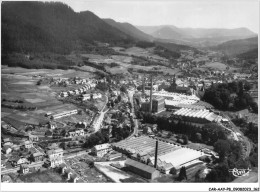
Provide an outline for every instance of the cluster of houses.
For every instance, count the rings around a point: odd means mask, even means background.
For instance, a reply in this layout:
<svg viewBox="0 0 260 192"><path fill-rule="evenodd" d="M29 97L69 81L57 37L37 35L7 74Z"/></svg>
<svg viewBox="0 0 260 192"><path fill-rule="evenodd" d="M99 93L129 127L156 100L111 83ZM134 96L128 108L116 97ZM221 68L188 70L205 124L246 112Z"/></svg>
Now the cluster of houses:
<svg viewBox="0 0 260 192"><path fill-rule="evenodd" d="M51 83L55 85L55 84L57 85L61 85L61 84L66 86L72 84L83 85L87 84L91 84L95 82L95 79L86 79L78 77L73 77L75 78L61 78L53 79Z"/></svg>
<svg viewBox="0 0 260 192"><path fill-rule="evenodd" d="M87 94L83 94L80 96L80 100L84 101L89 100L92 98L93 99L98 99L102 98L102 94L100 93L95 93L91 94L93 93L89 93Z"/></svg>
<svg viewBox="0 0 260 192"><path fill-rule="evenodd" d="M66 97L76 95L82 94L88 90L95 87L96 85L96 83L91 83L87 84L80 88L68 91L64 91L60 93L60 97Z"/></svg>
<svg viewBox="0 0 260 192"><path fill-rule="evenodd" d="M26 165L43 161L44 157L44 154L34 148L33 143L31 140L27 140L22 143L21 145L17 145L13 144L9 138L6 138L2 140L2 147L1 164L1 168L5 168L8 161L13 167L21 166L21 173L25 173L28 167L24 166Z"/></svg>

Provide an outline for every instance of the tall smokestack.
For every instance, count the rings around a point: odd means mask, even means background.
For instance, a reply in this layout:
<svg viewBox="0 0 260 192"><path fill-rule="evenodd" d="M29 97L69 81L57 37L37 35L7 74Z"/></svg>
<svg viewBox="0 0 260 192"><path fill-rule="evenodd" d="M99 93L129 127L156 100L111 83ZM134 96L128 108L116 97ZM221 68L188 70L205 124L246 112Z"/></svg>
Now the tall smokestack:
<svg viewBox="0 0 260 192"><path fill-rule="evenodd" d="M155 154L154 167L155 168L157 168L157 161L158 147L158 140L156 140Z"/></svg>
<svg viewBox="0 0 260 192"><path fill-rule="evenodd" d="M153 113L152 112L152 100L153 86L153 79L151 74L151 81L150 94L150 108L149 112Z"/></svg>
<svg viewBox="0 0 260 192"><path fill-rule="evenodd" d="M142 86L142 92L144 95L145 91L145 75L143 75Z"/></svg>

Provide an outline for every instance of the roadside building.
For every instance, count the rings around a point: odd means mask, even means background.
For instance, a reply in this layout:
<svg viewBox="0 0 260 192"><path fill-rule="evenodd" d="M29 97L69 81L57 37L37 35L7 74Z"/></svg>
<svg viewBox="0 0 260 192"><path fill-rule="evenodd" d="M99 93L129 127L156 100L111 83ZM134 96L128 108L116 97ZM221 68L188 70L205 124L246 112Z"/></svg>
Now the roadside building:
<svg viewBox="0 0 260 192"><path fill-rule="evenodd" d="M130 171L138 175L147 179L151 179L152 180L158 177L159 177L160 173L155 168L144 164L137 161L131 159L127 159L125 162L125 165L129 170Z"/></svg>
<svg viewBox="0 0 260 192"><path fill-rule="evenodd" d="M93 99L97 99L102 98L102 94L98 93L94 93L92 96Z"/></svg>
<svg viewBox="0 0 260 192"><path fill-rule="evenodd" d="M52 149L47 151L47 155L49 159L46 163L48 165L53 168L57 166L58 166L63 163L63 149L59 148L55 149Z"/></svg>
<svg viewBox="0 0 260 192"><path fill-rule="evenodd" d="M8 155L9 154L13 151L12 150L11 146L5 145L7 146L3 146L2 151L6 154Z"/></svg>
<svg viewBox="0 0 260 192"><path fill-rule="evenodd" d="M107 152L111 150L111 148L110 144L106 143L106 144L97 145L92 148L92 153L97 156L99 157L103 157Z"/></svg>
<svg viewBox="0 0 260 192"><path fill-rule="evenodd" d="M39 152L34 153L32 155L34 163L35 162L43 161L43 154Z"/></svg>
<svg viewBox="0 0 260 192"><path fill-rule="evenodd" d="M29 139L31 142L35 142L39 141L39 139L37 135L29 135Z"/></svg>
<svg viewBox="0 0 260 192"><path fill-rule="evenodd" d="M16 167L17 166L23 165L24 164L28 164L29 163L27 159L23 157L16 156L12 157L9 161L11 162L12 166Z"/></svg>
<svg viewBox="0 0 260 192"><path fill-rule="evenodd" d="M33 147L33 143L30 141L25 141L23 145L26 149L31 149L29 148Z"/></svg>
<svg viewBox="0 0 260 192"><path fill-rule="evenodd" d="M48 124L49 128L51 129L55 129L57 126L55 122L50 121Z"/></svg>
<svg viewBox="0 0 260 192"><path fill-rule="evenodd" d="M27 164L23 164L21 165L20 166L20 173L25 174L29 173L29 168Z"/></svg>
<svg viewBox="0 0 260 192"><path fill-rule="evenodd" d="M84 94L80 96L80 99L83 101L89 100L91 98L91 94Z"/></svg>

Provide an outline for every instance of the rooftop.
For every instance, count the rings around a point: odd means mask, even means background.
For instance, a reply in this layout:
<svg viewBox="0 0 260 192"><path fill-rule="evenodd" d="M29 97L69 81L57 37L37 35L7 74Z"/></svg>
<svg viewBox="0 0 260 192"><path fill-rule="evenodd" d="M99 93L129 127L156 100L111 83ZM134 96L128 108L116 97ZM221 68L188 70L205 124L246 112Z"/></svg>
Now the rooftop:
<svg viewBox="0 0 260 192"><path fill-rule="evenodd" d="M191 117L196 118L200 118L207 119L207 120L212 122L213 121L217 121L221 119L221 117L208 110L201 110L193 109L184 108L180 109L173 113L173 115L178 116Z"/></svg>
<svg viewBox="0 0 260 192"><path fill-rule="evenodd" d="M137 168L144 171L152 174L153 173L158 170L155 169L155 168L139 162L137 161L135 161L131 159L127 159L125 162L125 165L129 165Z"/></svg>

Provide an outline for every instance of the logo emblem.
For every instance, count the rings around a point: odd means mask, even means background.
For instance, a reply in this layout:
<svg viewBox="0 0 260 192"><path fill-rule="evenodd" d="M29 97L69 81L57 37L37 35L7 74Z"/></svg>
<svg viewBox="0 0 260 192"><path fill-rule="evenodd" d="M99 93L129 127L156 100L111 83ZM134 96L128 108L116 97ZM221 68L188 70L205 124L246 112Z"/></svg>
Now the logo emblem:
<svg viewBox="0 0 260 192"><path fill-rule="evenodd" d="M237 177L248 176L250 171L252 170L248 168L246 169L242 169L232 168L234 169L229 169L229 173L230 171L233 175L233 176Z"/></svg>

